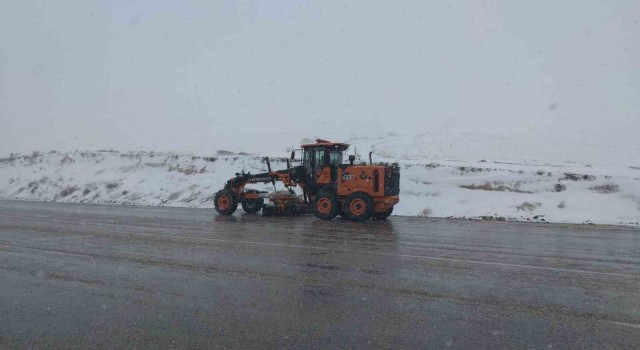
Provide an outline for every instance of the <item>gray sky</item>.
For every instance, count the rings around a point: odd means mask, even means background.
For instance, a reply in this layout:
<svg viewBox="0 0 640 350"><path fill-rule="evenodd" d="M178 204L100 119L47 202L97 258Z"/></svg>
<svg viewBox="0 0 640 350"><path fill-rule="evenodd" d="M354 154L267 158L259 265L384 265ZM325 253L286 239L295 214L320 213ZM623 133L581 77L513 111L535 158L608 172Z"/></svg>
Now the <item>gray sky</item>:
<svg viewBox="0 0 640 350"><path fill-rule="evenodd" d="M448 131L476 131L531 137L536 143L550 137L637 147L640 124L640 1L403 1L141 1L30 1L11 1L0 6L0 151L25 151L59 149L94 149L207 151L221 148L256 151L262 142L270 145L295 144L302 137L342 138L349 134L414 133Z"/></svg>

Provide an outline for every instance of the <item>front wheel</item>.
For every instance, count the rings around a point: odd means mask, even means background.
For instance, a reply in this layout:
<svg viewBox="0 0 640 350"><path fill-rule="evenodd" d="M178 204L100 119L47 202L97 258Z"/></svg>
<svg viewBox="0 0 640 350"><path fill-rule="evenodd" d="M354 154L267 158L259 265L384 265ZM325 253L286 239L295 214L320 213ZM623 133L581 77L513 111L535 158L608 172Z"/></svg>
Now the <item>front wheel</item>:
<svg viewBox="0 0 640 350"><path fill-rule="evenodd" d="M331 220L337 216L339 211L339 203L336 194L332 192L324 190L320 190L316 196L315 196L313 208L314 215L320 219L325 220Z"/></svg>
<svg viewBox="0 0 640 350"><path fill-rule="evenodd" d="M216 193L214 198L214 202L215 210L221 215L229 215L233 214L236 210L238 205L237 195L232 191L223 189Z"/></svg>

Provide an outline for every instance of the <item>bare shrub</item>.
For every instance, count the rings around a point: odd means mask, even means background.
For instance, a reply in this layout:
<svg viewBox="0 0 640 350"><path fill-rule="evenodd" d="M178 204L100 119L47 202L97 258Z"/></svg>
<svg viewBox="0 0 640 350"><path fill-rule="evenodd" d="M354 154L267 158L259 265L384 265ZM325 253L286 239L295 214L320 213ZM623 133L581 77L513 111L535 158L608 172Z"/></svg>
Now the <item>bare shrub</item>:
<svg viewBox="0 0 640 350"><path fill-rule="evenodd" d="M565 172L563 179L566 180L574 181L578 181L580 180L580 176L578 174L566 173Z"/></svg>
<svg viewBox="0 0 640 350"><path fill-rule="evenodd" d="M36 181L32 181L28 183L28 188L32 189L30 191L31 193L35 193L35 192L38 188L39 187L39 183Z"/></svg>
<svg viewBox="0 0 640 350"><path fill-rule="evenodd" d="M523 202L521 205L517 206L516 205L517 211L532 212L538 208L541 207L541 203L537 202Z"/></svg>
<svg viewBox="0 0 640 350"><path fill-rule="evenodd" d="M60 194L62 197L66 197L72 194L78 190L79 188L75 186L66 186L60 193Z"/></svg>
<svg viewBox="0 0 640 350"><path fill-rule="evenodd" d="M497 216L480 216L480 219L484 221L506 221L506 219L505 217Z"/></svg>
<svg viewBox="0 0 640 350"><path fill-rule="evenodd" d="M559 183L558 183L554 185L554 192L561 192L566 190L566 185Z"/></svg>
<svg viewBox="0 0 640 350"><path fill-rule="evenodd" d="M566 208L566 203L565 201L562 201L558 204L557 208L562 209Z"/></svg>
<svg viewBox="0 0 640 350"><path fill-rule="evenodd" d="M562 178L563 180L576 181L593 181L597 178L596 177L592 175L581 174L569 173L564 173L564 177Z"/></svg>
<svg viewBox="0 0 640 350"><path fill-rule="evenodd" d="M111 190L116 188L119 187L120 184L116 182L111 182L109 183L108 183L104 186L109 190Z"/></svg>
<svg viewBox="0 0 640 350"><path fill-rule="evenodd" d="M482 185L478 185L474 184L470 185L461 185L458 187L471 190L476 190L493 191L497 191L497 188L493 186L488 182L486 182Z"/></svg>
<svg viewBox="0 0 640 350"><path fill-rule="evenodd" d="M168 171L173 171L181 173L185 175L190 175L198 173L203 174L206 169L206 167L199 170L195 166L191 166L182 168L179 166L173 166L169 167Z"/></svg>
<svg viewBox="0 0 640 350"><path fill-rule="evenodd" d="M462 173L468 173L487 172L492 170L490 169L484 168L470 167L460 166L456 168L456 169Z"/></svg>
<svg viewBox="0 0 640 350"><path fill-rule="evenodd" d="M402 193L400 194L413 196L420 197L436 197L440 196L440 192L420 192L408 190L404 190L400 192Z"/></svg>
<svg viewBox="0 0 640 350"><path fill-rule="evenodd" d="M608 194L609 193L614 193L619 191L619 187L617 184L609 183L597 186L590 187L591 190L598 193Z"/></svg>
<svg viewBox="0 0 640 350"><path fill-rule="evenodd" d="M180 192L175 192L171 194L167 199L167 201L172 201L177 199L181 194Z"/></svg>
<svg viewBox="0 0 640 350"><path fill-rule="evenodd" d="M499 183L492 184L488 182L483 183L485 184L479 185L474 184L470 185L462 185L458 187L471 190L495 191L506 192L526 193L530 194L534 192L521 190L517 188L518 186L513 187L509 187L502 184L497 184Z"/></svg>
<svg viewBox="0 0 640 350"><path fill-rule="evenodd" d="M418 217L430 217L432 214L433 213L431 209L429 208L424 208L418 215Z"/></svg>

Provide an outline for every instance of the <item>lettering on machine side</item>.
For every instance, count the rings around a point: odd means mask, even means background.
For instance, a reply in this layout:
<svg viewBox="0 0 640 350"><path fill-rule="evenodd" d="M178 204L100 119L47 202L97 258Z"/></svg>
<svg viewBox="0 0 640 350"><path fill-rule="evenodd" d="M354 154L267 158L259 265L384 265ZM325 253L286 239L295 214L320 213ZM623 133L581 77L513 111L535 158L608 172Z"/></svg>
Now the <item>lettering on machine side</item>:
<svg viewBox="0 0 640 350"><path fill-rule="evenodd" d="M347 173L346 172L343 176L343 180L346 181L353 180L355 177L355 175Z"/></svg>

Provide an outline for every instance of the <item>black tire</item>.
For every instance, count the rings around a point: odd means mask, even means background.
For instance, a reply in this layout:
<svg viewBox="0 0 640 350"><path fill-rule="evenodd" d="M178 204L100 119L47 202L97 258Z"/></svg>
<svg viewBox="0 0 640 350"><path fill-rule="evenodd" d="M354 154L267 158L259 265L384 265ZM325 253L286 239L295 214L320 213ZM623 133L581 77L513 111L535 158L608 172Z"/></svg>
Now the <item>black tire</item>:
<svg viewBox="0 0 640 350"><path fill-rule="evenodd" d="M331 220L335 218L338 214L340 207L337 196L334 192L327 190L320 190L315 197L313 207L313 212L315 216L322 220Z"/></svg>
<svg viewBox="0 0 640 350"><path fill-rule="evenodd" d="M353 193L347 198L345 206L351 220L362 222L368 220L373 216L374 212L374 203L370 196L362 191Z"/></svg>
<svg viewBox="0 0 640 350"><path fill-rule="evenodd" d="M221 215L231 215L237 210L238 204L237 196L234 191L224 189L217 192L214 198L214 202L215 210Z"/></svg>
<svg viewBox="0 0 640 350"><path fill-rule="evenodd" d="M377 220L384 220L388 218L392 213L393 211L393 207L391 207L391 208L384 212L380 213L375 213L373 217Z"/></svg>
<svg viewBox="0 0 640 350"><path fill-rule="evenodd" d="M262 209L264 202L264 201L261 197L260 199L256 199L248 200L245 201L241 204L244 211L249 214L253 214L258 212Z"/></svg>

